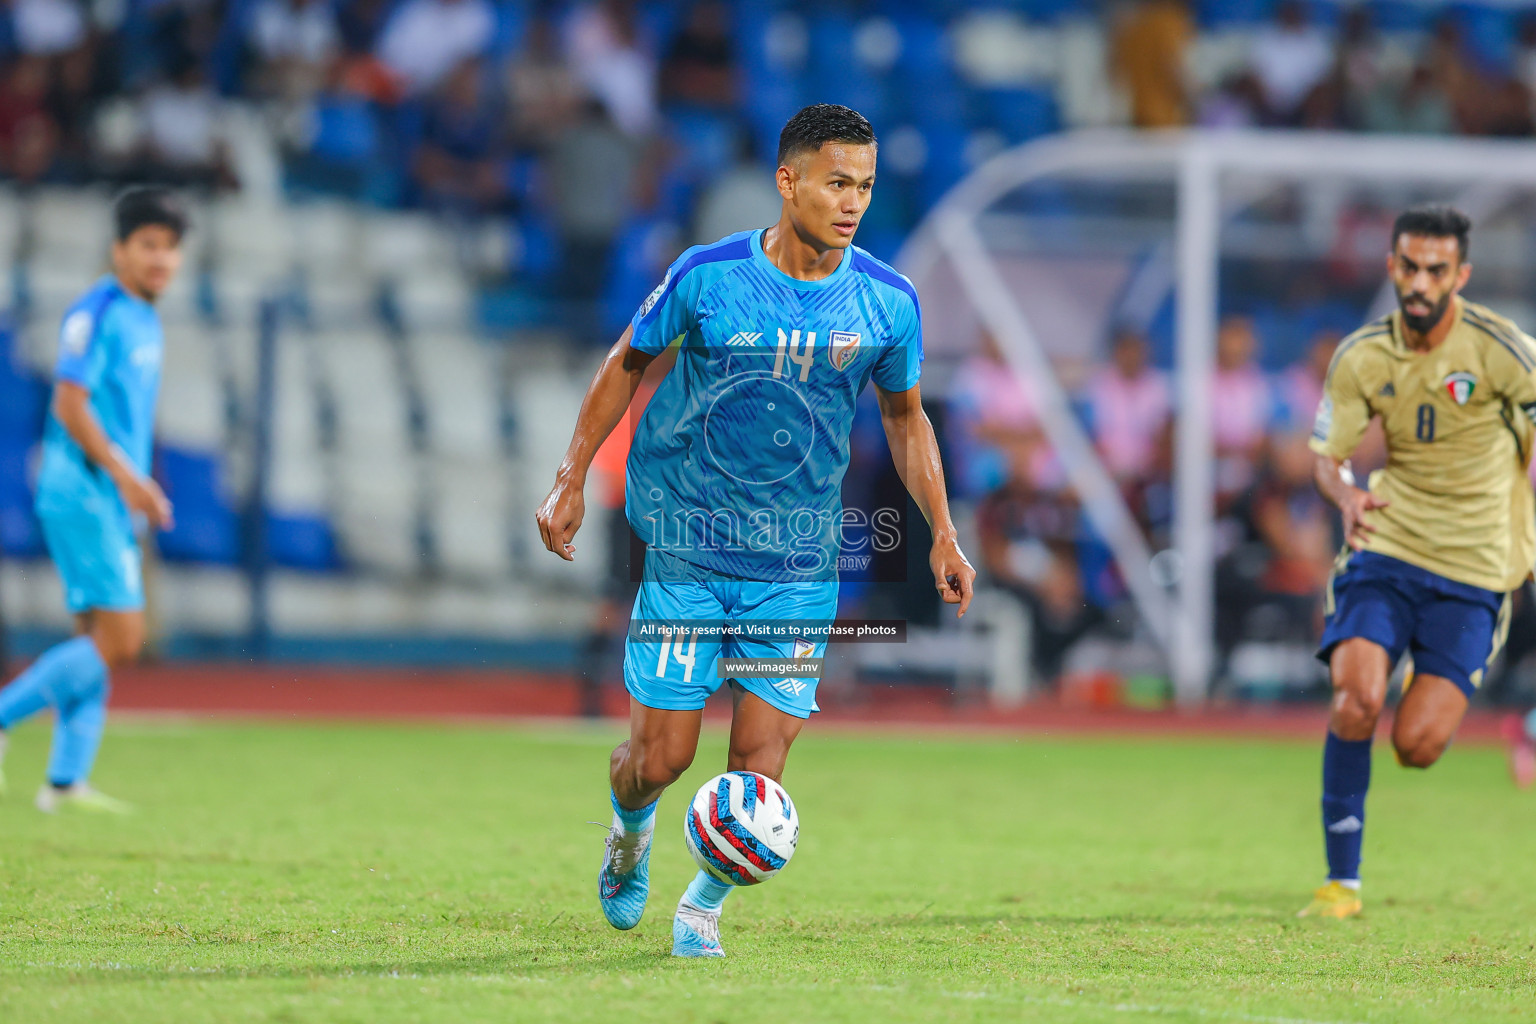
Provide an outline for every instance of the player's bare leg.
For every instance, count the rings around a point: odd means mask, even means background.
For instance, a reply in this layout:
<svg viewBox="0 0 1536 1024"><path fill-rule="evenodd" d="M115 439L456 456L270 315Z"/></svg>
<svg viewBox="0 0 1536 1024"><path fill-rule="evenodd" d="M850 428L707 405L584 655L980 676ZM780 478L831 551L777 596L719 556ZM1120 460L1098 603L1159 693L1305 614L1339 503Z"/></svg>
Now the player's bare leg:
<svg viewBox="0 0 1536 1024"><path fill-rule="evenodd" d="M1447 747L1460 724L1468 706L1468 699L1456 684L1442 677L1430 675L1416 675L1405 693L1397 711L1392 732L1392 740L1399 763L1405 767L1427 768L1436 762Z"/></svg>
<svg viewBox="0 0 1536 1024"><path fill-rule="evenodd" d="M750 770L781 783L790 747L805 724L805 720L779 710L754 694L733 686L733 712L727 771Z"/></svg>
<svg viewBox="0 0 1536 1024"><path fill-rule="evenodd" d="M780 710L732 682L733 715L726 771L751 771L781 782L790 747L804 726L804 720ZM680 900L674 922L674 955L686 957L724 957L719 934L719 921L724 901L733 888L701 870Z"/></svg>
<svg viewBox="0 0 1536 1024"><path fill-rule="evenodd" d="M1350 741L1370 740L1374 735L1377 723L1385 702L1391 667L1387 653L1380 645L1362 638L1351 638L1338 643L1330 658L1330 673L1333 689L1329 726L1330 732L1342 739Z"/></svg>
<svg viewBox="0 0 1536 1024"><path fill-rule="evenodd" d="M679 778L691 765L695 755L702 721L702 710L669 710L646 707L631 698L631 738L619 744L612 753L610 763L610 781L619 803L626 808L637 809L655 802L664 790Z"/></svg>
<svg viewBox="0 0 1536 1024"><path fill-rule="evenodd" d="M610 762L613 816L599 879L600 904L607 920L616 928L627 930L636 926L643 915L649 892L648 860L653 833L656 802L663 791L685 772L695 758L703 710L668 710L647 707L631 698L631 736L613 751Z"/></svg>
<svg viewBox="0 0 1536 1024"><path fill-rule="evenodd" d="M1298 915L1341 918L1357 915L1363 907L1359 892L1359 866L1363 835L1365 799L1369 784L1371 744L1385 700L1391 666L1387 651L1372 641L1357 637L1341 641L1329 656L1333 693L1324 757L1322 810L1329 872L1329 883L1315 891L1312 902Z"/></svg>

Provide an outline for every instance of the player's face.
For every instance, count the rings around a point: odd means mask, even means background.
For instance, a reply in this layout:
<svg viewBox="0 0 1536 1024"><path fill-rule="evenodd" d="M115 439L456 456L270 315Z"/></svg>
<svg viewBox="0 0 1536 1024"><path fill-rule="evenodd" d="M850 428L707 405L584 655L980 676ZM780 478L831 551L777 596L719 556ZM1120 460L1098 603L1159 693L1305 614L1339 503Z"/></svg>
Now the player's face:
<svg viewBox="0 0 1536 1024"><path fill-rule="evenodd" d="M1466 284L1472 265L1461 262L1458 243L1455 238L1405 234L1399 237L1388 259L1388 271L1396 290L1404 322L1411 330L1421 334L1431 330L1442 319L1453 297Z"/></svg>
<svg viewBox="0 0 1536 1024"><path fill-rule="evenodd" d="M779 189L789 208L800 236L819 249L845 249L851 244L860 221L870 202L875 176L877 149L874 145L826 143L816 153L803 156L778 171Z"/></svg>
<svg viewBox="0 0 1536 1024"><path fill-rule="evenodd" d="M181 264L182 254L179 236L168 227L161 225L146 225L135 230L124 240L113 245L114 268L125 285L142 297L150 301L157 299L170 284Z"/></svg>

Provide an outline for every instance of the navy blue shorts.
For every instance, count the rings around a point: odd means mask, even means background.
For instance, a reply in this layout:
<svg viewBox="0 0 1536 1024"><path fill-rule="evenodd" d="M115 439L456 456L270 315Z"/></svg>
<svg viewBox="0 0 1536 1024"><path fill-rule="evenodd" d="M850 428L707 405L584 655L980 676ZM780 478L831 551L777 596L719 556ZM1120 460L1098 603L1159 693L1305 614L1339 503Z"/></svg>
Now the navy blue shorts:
<svg viewBox="0 0 1536 1024"><path fill-rule="evenodd" d="M1470 699L1506 639L1509 614L1508 595L1456 582L1398 559L1372 552L1355 552L1341 567L1336 566L1327 591L1325 628L1316 657L1327 664L1335 646L1347 638L1365 638L1384 648L1394 666L1405 650L1412 654L1415 674L1445 677L1459 687Z"/></svg>

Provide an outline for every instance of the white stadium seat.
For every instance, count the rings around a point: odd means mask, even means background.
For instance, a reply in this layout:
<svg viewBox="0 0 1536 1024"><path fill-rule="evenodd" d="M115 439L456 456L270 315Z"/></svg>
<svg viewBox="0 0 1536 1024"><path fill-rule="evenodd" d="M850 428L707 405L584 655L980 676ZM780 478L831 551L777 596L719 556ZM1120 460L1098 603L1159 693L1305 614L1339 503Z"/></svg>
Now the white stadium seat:
<svg viewBox="0 0 1536 1024"><path fill-rule="evenodd" d="M460 459L495 460L502 453L496 353L470 335L448 333L412 336L409 346L411 369L427 410L430 447L433 454Z"/></svg>

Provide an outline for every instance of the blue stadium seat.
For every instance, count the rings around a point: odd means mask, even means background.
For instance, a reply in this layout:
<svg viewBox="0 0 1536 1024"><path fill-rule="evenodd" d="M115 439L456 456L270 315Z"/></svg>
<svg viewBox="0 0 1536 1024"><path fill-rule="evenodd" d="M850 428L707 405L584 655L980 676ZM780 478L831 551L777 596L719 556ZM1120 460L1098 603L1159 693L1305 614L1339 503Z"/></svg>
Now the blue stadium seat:
<svg viewBox="0 0 1536 1024"><path fill-rule="evenodd" d="M236 564L240 550L238 518L220 488L218 480L219 467L217 456L162 445L157 452L157 476L175 507L175 527L157 537L159 550L167 560L218 564Z"/></svg>
<svg viewBox="0 0 1536 1024"><path fill-rule="evenodd" d="M280 513L269 510L266 515L266 539L268 556L272 563L281 566L316 572L336 571L342 567L334 532L328 520L319 516Z"/></svg>
<svg viewBox="0 0 1536 1024"><path fill-rule="evenodd" d="M995 89L979 91L976 95L981 109L981 120L997 129L1014 145L1060 130L1060 121L1056 101L1052 90L1042 87L1029 88Z"/></svg>
<svg viewBox="0 0 1536 1024"><path fill-rule="evenodd" d="M515 52L522 46L528 23L527 12L522 4L503 0L494 5L496 14L496 29L491 43L489 56L494 60L505 57Z"/></svg>
<svg viewBox="0 0 1536 1024"><path fill-rule="evenodd" d="M1093 0L1024 0L1018 6L1023 13L1032 19L1040 21L1053 21L1070 16L1095 17L1099 12L1099 5Z"/></svg>
<svg viewBox="0 0 1536 1024"><path fill-rule="evenodd" d="M1450 9L1461 28L1467 53L1484 71L1495 74L1507 74L1514 70L1514 44L1516 36L1515 12L1508 8L1493 7L1485 4L1456 4ZM1524 17L1532 13L1528 7L1518 13Z"/></svg>
<svg viewBox="0 0 1536 1024"><path fill-rule="evenodd" d="M1370 0L1365 6L1370 15L1372 25L1378 30L1391 32L1426 31L1442 12L1438 8L1413 0Z"/></svg>
<svg viewBox="0 0 1536 1024"><path fill-rule="evenodd" d="M923 133L928 149L928 157L920 178L920 194L923 207L931 206L965 175L967 168L965 156L968 133L960 123L924 126Z"/></svg>
<svg viewBox="0 0 1536 1024"><path fill-rule="evenodd" d="M0 435L0 552L11 557L23 558L40 556L44 550L41 532L33 512L33 497L28 477L28 467L33 443L8 435Z"/></svg>
<svg viewBox="0 0 1536 1024"><path fill-rule="evenodd" d="M1267 22L1272 19L1278 0L1197 0L1195 11L1200 25L1205 28L1236 28L1256 26Z"/></svg>
<svg viewBox="0 0 1536 1024"><path fill-rule="evenodd" d="M720 112L688 107L676 107L666 112L667 135L677 150L674 165L692 181L699 181L726 169L734 162L738 129L733 118Z"/></svg>
<svg viewBox="0 0 1536 1024"><path fill-rule="evenodd" d="M676 224L653 216L640 216L631 221L615 240L610 260L609 274L602 297L602 329L605 335L617 337L628 324L635 311L656 286L665 270L665 254L659 254L658 240L662 237L675 237Z"/></svg>
<svg viewBox="0 0 1536 1024"><path fill-rule="evenodd" d="M777 152L779 134L787 120L800 108L807 93L801 78L790 76L774 76L748 83L746 101L746 114L750 122L757 151L770 158Z"/></svg>
<svg viewBox="0 0 1536 1024"><path fill-rule="evenodd" d="M902 40L902 48L894 78L903 112L921 127L958 124L964 118L964 93L952 66L944 28L939 22L927 17L902 17L895 21Z"/></svg>

